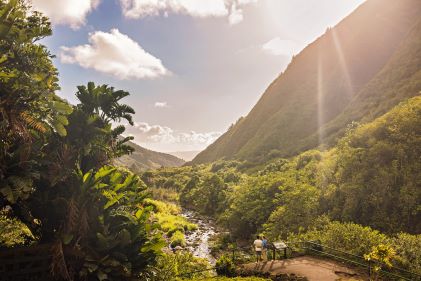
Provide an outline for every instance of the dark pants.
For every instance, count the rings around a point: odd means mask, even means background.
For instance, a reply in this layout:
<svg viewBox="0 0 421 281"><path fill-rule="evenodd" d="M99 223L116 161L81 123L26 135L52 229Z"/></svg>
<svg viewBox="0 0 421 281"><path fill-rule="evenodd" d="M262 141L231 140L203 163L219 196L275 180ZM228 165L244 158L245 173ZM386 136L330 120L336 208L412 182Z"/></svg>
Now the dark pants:
<svg viewBox="0 0 421 281"><path fill-rule="evenodd" d="M256 251L256 260L257 262L261 260L262 256L262 252L260 251Z"/></svg>

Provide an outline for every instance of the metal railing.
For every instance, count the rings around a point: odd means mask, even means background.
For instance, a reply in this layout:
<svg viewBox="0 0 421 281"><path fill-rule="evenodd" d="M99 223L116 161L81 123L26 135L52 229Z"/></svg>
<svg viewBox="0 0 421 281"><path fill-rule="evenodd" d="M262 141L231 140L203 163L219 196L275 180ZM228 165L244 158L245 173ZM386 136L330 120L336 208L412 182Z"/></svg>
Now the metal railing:
<svg viewBox="0 0 421 281"><path fill-rule="evenodd" d="M276 259L276 252L279 252L279 258L288 259L299 253L293 249L300 249L305 251L301 254L313 255L343 262L349 265L352 265L362 269L367 270L367 274L371 277L375 274L374 270L374 266L379 265L381 269L377 273L385 280L394 280L421 281L421 276L420 274L396 267L388 268L385 265L368 261L364 257L341 250L336 249L319 243L314 241L299 241L297 242L292 242L288 243L286 248L278 249L274 247L269 247L268 252L273 251L272 256L272 260ZM232 259L235 264L239 265L239 261L237 258L240 252L250 252L250 247L236 247L231 249L232 253ZM207 271L216 270L217 266L213 267L191 272L181 274L179 275L185 277L192 274Z"/></svg>
<svg viewBox="0 0 421 281"><path fill-rule="evenodd" d="M377 271L381 276L385 277L391 280L400 280L417 281L421 281L421 276L420 274L396 267L388 268L383 264L376 263L368 261L362 256L357 255L340 250L318 243L314 241L302 241L293 243L299 245L299 248L305 250L307 254L314 254L314 255L327 257L360 267L364 268L368 271L368 275L371 276L374 274L374 266L377 265L381 268Z"/></svg>

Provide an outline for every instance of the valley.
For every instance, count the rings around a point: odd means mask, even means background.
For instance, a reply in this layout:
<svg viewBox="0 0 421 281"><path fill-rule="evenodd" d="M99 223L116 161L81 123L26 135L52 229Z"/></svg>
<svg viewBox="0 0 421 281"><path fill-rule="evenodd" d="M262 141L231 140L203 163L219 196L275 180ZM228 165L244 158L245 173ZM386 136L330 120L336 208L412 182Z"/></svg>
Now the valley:
<svg viewBox="0 0 421 281"><path fill-rule="evenodd" d="M82 7L90 9L63 19L32 10L45 1L0 0L0 281L303 281L307 280L358 281L421 281L421 0L362 0L351 13L332 27L322 23L326 30L294 56L288 48L300 29L279 23L277 37L262 44L272 28L268 23L280 18L274 7L294 7L302 13L290 13L285 20L309 25L310 9L338 17L336 6L344 7L352 0L320 5L318 0L308 7L297 1L246 0L180 1L87 1L85 6L62 0L63 12ZM290 62L268 86L247 115L240 117L221 135L218 128L228 110L235 116L235 107L262 74L261 61L269 68L275 58ZM121 31L115 27L110 32L95 30L105 17L107 27L119 22ZM148 149L143 145L176 152L172 155ZM67 87L77 79L84 82L74 87L70 97ZM142 45L124 33L142 37ZM211 108L215 110L210 120L206 118ZM50 36L64 44L43 39ZM76 16L81 17L78 22L67 23ZM248 16L255 23L242 22ZM88 43L78 41L88 35ZM88 82L93 78L104 83Z"/></svg>

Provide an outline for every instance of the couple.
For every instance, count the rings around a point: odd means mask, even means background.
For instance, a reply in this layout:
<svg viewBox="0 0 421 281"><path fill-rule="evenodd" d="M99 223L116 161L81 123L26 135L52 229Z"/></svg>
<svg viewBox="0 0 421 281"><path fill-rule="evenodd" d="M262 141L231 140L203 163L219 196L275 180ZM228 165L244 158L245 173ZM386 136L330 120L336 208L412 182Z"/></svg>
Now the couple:
<svg viewBox="0 0 421 281"><path fill-rule="evenodd" d="M268 242L265 236L259 236L259 234L253 244L255 252L256 252L256 263L261 261L266 262L267 262L267 256Z"/></svg>

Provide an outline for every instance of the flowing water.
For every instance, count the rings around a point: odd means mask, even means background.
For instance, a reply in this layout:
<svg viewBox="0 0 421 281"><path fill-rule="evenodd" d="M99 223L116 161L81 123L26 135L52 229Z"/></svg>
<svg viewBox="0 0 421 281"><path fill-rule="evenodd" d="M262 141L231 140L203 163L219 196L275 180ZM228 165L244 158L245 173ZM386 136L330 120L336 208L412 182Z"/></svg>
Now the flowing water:
<svg viewBox="0 0 421 281"><path fill-rule="evenodd" d="M187 246L185 247L196 257L203 258L207 259L213 266L216 263L215 258L211 255L210 250L209 240L213 235L218 234L211 219L198 216L195 212L188 210L183 210L182 216L189 220L190 222L194 223L198 226L197 230L192 231L185 234L186 242Z"/></svg>

